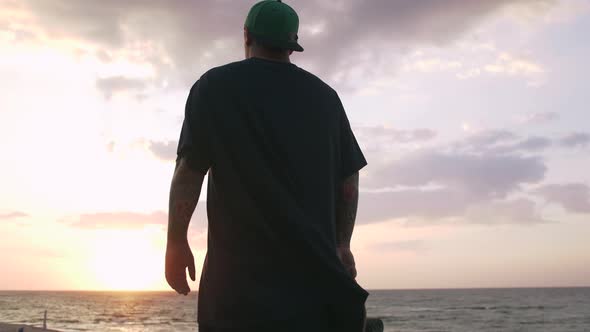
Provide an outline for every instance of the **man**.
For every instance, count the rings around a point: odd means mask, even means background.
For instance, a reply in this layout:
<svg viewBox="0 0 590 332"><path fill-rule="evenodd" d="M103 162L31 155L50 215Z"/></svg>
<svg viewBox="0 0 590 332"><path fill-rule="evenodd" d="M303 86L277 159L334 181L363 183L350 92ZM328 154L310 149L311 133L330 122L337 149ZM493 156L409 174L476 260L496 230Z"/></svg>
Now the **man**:
<svg viewBox="0 0 590 332"><path fill-rule="evenodd" d="M195 280L194 259L187 240L188 225L198 200L203 179L208 171L207 209L208 213L208 246L198 293L198 322L200 332L226 331L323 331L363 331L365 316L364 305L368 293L357 284L355 264L350 244L357 210L359 171L366 164L337 93L318 78L291 63L289 57L293 51L304 51L297 41L299 20L295 10L280 1L268 0L254 4L247 17L244 30L245 60L208 70L192 87L186 104L185 117L179 142L177 163L171 186L166 261L166 279L172 288L184 296L190 291L184 270L188 269L191 280Z"/></svg>

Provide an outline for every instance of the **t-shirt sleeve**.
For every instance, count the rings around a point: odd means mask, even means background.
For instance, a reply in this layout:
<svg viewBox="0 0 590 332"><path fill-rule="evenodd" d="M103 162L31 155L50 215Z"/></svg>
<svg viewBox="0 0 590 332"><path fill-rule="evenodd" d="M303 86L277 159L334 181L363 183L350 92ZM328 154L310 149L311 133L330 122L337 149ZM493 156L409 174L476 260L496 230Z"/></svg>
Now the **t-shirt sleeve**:
<svg viewBox="0 0 590 332"><path fill-rule="evenodd" d="M343 180L357 172L368 164L355 137L345 111L339 98L338 99L338 103L340 119L340 126L339 130L340 136L341 170L340 175Z"/></svg>
<svg viewBox="0 0 590 332"><path fill-rule="evenodd" d="M189 166L194 169L203 173L207 172L211 165L209 145L210 139L209 132L208 113L210 110L206 100L206 94L202 92L204 89L203 82L197 81L191 89L185 107L185 114L177 150L177 161L183 158L187 161Z"/></svg>

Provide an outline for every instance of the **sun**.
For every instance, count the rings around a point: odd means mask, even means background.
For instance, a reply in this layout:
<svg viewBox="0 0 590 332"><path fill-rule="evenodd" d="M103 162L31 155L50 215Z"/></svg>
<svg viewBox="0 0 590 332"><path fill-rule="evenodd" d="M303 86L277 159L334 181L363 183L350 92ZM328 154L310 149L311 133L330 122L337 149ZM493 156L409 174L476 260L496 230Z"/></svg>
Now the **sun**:
<svg viewBox="0 0 590 332"><path fill-rule="evenodd" d="M102 230L96 231L91 256L88 263L95 280L93 289L101 290L145 290L166 289L164 274L164 248L160 242L161 233L148 229L141 230Z"/></svg>

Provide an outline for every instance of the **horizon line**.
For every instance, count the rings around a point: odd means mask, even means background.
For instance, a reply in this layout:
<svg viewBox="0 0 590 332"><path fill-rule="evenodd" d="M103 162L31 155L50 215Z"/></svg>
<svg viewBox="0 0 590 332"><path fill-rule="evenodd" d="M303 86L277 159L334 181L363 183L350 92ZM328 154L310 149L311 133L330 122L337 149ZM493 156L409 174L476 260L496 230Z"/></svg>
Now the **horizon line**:
<svg viewBox="0 0 590 332"><path fill-rule="evenodd" d="M489 290L512 289L555 289L578 288L590 288L590 284L588 285L566 286L519 286L497 287L468 287L428 288L366 288L367 292L376 291L419 291L430 290L434 291L439 290ZM155 292L163 293L168 292L175 293L174 289L168 290L149 289L143 290L101 289L0 289L0 292L96 292L94 293L103 292L135 292L139 293L143 292L148 293L148 292L157 293ZM190 290L193 292L198 293L198 290Z"/></svg>

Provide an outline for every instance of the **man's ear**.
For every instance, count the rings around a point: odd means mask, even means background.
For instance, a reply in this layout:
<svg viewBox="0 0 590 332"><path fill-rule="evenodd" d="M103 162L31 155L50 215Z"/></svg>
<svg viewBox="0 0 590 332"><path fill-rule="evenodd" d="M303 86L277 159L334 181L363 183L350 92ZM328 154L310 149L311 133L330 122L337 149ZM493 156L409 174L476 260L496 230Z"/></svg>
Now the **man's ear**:
<svg viewBox="0 0 590 332"><path fill-rule="evenodd" d="M253 41L250 34L249 33L248 29L245 26L244 28L244 42L246 46L251 46L251 45Z"/></svg>

